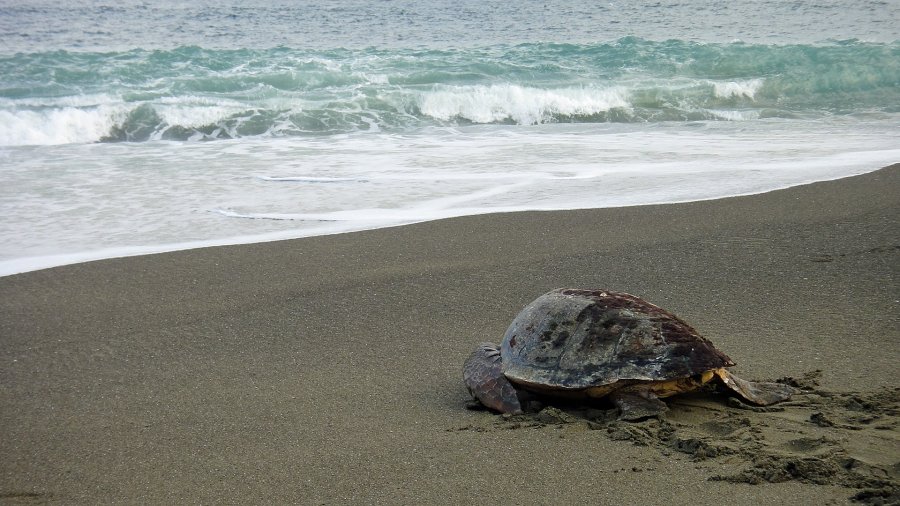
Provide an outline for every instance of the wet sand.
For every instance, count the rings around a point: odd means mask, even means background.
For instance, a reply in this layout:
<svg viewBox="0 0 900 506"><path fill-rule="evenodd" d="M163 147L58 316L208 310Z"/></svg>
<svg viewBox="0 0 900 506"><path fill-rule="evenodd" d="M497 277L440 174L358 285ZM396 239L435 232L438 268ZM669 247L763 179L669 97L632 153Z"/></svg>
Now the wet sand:
<svg viewBox="0 0 900 506"><path fill-rule="evenodd" d="M306 503L691 504L845 504L853 498L872 503L898 501L900 393L896 385L900 351L900 223L900 164L870 174L752 196L684 204L597 210L485 215L359 233L101 261L0 278L0 503ZM672 399L665 419L618 423L606 407L553 406L514 418L466 408L468 397L461 380L461 362L479 342L498 339L524 304L550 289L564 286L613 289L637 294L680 315L738 363L734 371L747 379L780 379L802 389L791 402L770 410L754 410L709 390Z"/></svg>

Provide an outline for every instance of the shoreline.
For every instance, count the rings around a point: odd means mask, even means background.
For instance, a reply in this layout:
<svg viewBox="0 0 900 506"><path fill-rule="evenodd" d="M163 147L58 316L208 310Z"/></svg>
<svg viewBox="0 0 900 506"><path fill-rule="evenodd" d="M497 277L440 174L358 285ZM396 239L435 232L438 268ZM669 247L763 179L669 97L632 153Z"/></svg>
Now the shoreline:
<svg viewBox="0 0 900 506"><path fill-rule="evenodd" d="M613 206L560 209L528 209L509 211L501 210L411 221L380 226L356 228L323 233L312 232L283 231L233 237L195 240L175 243L152 245L136 245L107 248L99 250L15 258L0 261L0 278L58 267L113 259L162 254L200 249L286 241L353 233L407 226L430 222L487 215L537 212L585 211L602 209L635 208L647 206L673 205L712 201L757 195L818 183L850 178L874 172L883 169L875 167L856 171L842 176L793 183L762 191L741 193L707 198Z"/></svg>
<svg viewBox="0 0 900 506"><path fill-rule="evenodd" d="M900 352L898 267L900 263L900 163L865 174L753 195L687 203L584 210L479 215L350 233L103 260L0 277L0 455L0 500L62 504L110 502L427 503L468 503L475 497L496 503L703 504L815 504L896 497L900 394L894 378ZM483 340L498 340L515 314L538 295L561 286L607 288L634 293L681 316L739 364L733 370L743 378L791 381L805 389L780 410L755 411L733 406L716 393L671 398L665 419L623 425L574 408L514 420L464 408L469 398L460 378L463 359Z"/></svg>

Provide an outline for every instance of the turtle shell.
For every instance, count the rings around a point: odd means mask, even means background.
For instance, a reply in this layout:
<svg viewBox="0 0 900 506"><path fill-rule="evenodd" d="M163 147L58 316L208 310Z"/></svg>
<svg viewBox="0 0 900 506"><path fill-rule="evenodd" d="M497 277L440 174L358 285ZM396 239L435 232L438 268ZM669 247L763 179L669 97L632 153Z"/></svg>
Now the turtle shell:
<svg viewBox="0 0 900 506"><path fill-rule="evenodd" d="M681 319L667 311L630 294L601 290L558 289L542 295L523 309L508 328L501 345L502 372L512 381L520 384L559 389L582 389L613 384L621 380L663 381L693 376L711 370L734 365L732 361Z"/></svg>

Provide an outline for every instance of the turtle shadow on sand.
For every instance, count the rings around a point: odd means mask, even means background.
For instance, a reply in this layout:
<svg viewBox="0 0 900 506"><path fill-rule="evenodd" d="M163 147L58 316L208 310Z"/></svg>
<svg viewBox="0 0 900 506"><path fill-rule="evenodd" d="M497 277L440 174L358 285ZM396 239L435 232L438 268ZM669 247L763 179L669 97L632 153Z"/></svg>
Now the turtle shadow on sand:
<svg viewBox="0 0 900 506"><path fill-rule="evenodd" d="M900 388L873 393L835 393L818 390L817 372L773 382L755 382L739 379L725 369L735 364L680 318L632 295L603 290L556 289L540 297L523 309L510 325L500 346L481 344L464 363L464 382L475 400L469 408L494 410L503 414L457 430L545 429L573 424L605 433L609 438L657 448L665 455L687 455L696 462L716 462L710 480L755 484L791 481L842 486L853 490L853 500L874 504L900 504L897 426L900 419Z"/></svg>

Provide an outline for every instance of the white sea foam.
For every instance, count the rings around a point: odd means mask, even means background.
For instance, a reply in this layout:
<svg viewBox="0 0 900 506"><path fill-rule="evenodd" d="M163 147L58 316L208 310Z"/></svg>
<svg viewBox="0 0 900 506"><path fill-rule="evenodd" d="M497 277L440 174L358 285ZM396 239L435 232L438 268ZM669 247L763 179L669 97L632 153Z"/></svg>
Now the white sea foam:
<svg viewBox="0 0 900 506"><path fill-rule="evenodd" d="M261 213L243 212L227 209L214 209L213 212L229 218L254 219L264 220L287 221L304 221L323 222L348 221L353 218L347 218L341 219L333 213L329 214L296 213L292 214L284 213Z"/></svg>
<svg viewBox="0 0 900 506"><path fill-rule="evenodd" d="M0 105L0 146L41 145L52 145L96 142L109 135L113 127L120 125L126 119L128 112L138 107L141 103L127 103L111 96L88 96L64 97L57 99L27 99L14 101L4 100ZM235 101L212 102L208 99L183 97L176 99L161 99L152 107L166 123L190 128L214 124L244 109Z"/></svg>
<svg viewBox="0 0 900 506"><path fill-rule="evenodd" d="M707 112L718 118L729 121L750 121L759 119L760 115L758 111L754 110L707 110Z"/></svg>
<svg viewBox="0 0 900 506"><path fill-rule="evenodd" d="M95 142L109 133L111 128L124 113L122 108L111 106L98 106L86 108L67 107L37 110L0 110L0 146L39 145L48 145Z"/></svg>
<svg viewBox="0 0 900 506"><path fill-rule="evenodd" d="M858 121L840 117L831 123L805 123L802 128L788 121L718 122L649 128L631 124L557 124L526 127L489 125L457 129L430 129L404 135L364 133L317 138L249 139L203 143L158 142L48 146L39 150L13 147L0 150L4 182L0 189L0 275L89 260L222 244L232 244L336 233L480 213L621 206L696 200L751 193L865 172L900 160L898 130L894 119Z"/></svg>
<svg viewBox="0 0 900 506"><path fill-rule="evenodd" d="M374 84L385 85L389 83L389 75L381 73L376 73L354 72L353 75L358 78L370 83Z"/></svg>
<svg viewBox="0 0 900 506"><path fill-rule="evenodd" d="M310 176L284 176L280 177L268 176L256 176L263 181L282 182L292 182L315 183L333 183L356 182L366 182L369 180L364 178L344 177L332 177Z"/></svg>
<svg viewBox="0 0 900 506"><path fill-rule="evenodd" d="M165 97L154 102L153 107L162 119L169 125L178 125L183 127L192 128L215 124L235 114L246 110L247 106L240 102L226 99L196 96L187 96L183 97Z"/></svg>
<svg viewBox="0 0 900 506"><path fill-rule="evenodd" d="M89 108L94 107L116 105L121 103L122 99L113 95L102 93L87 93L74 95L46 97L41 96L29 97L22 97L14 99L6 98L0 98L0 109L11 109L18 108L31 109L54 108Z"/></svg>
<svg viewBox="0 0 900 506"><path fill-rule="evenodd" d="M457 86L442 85L422 94L419 99L419 109L426 115L443 120L463 118L476 123L492 123L510 120L520 125L533 125L547 122L558 116L595 115L616 108L629 108L630 104L623 88L617 87L605 89L587 87L583 88L545 89L532 88L511 84L498 84L487 86L479 85Z"/></svg>
<svg viewBox="0 0 900 506"><path fill-rule="evenodd" d="M752 80L741 81L711 82L714 88L714 95L719 98L739 98L744 97L752 100L764 84L764 79L750 79Z"/></svg>

